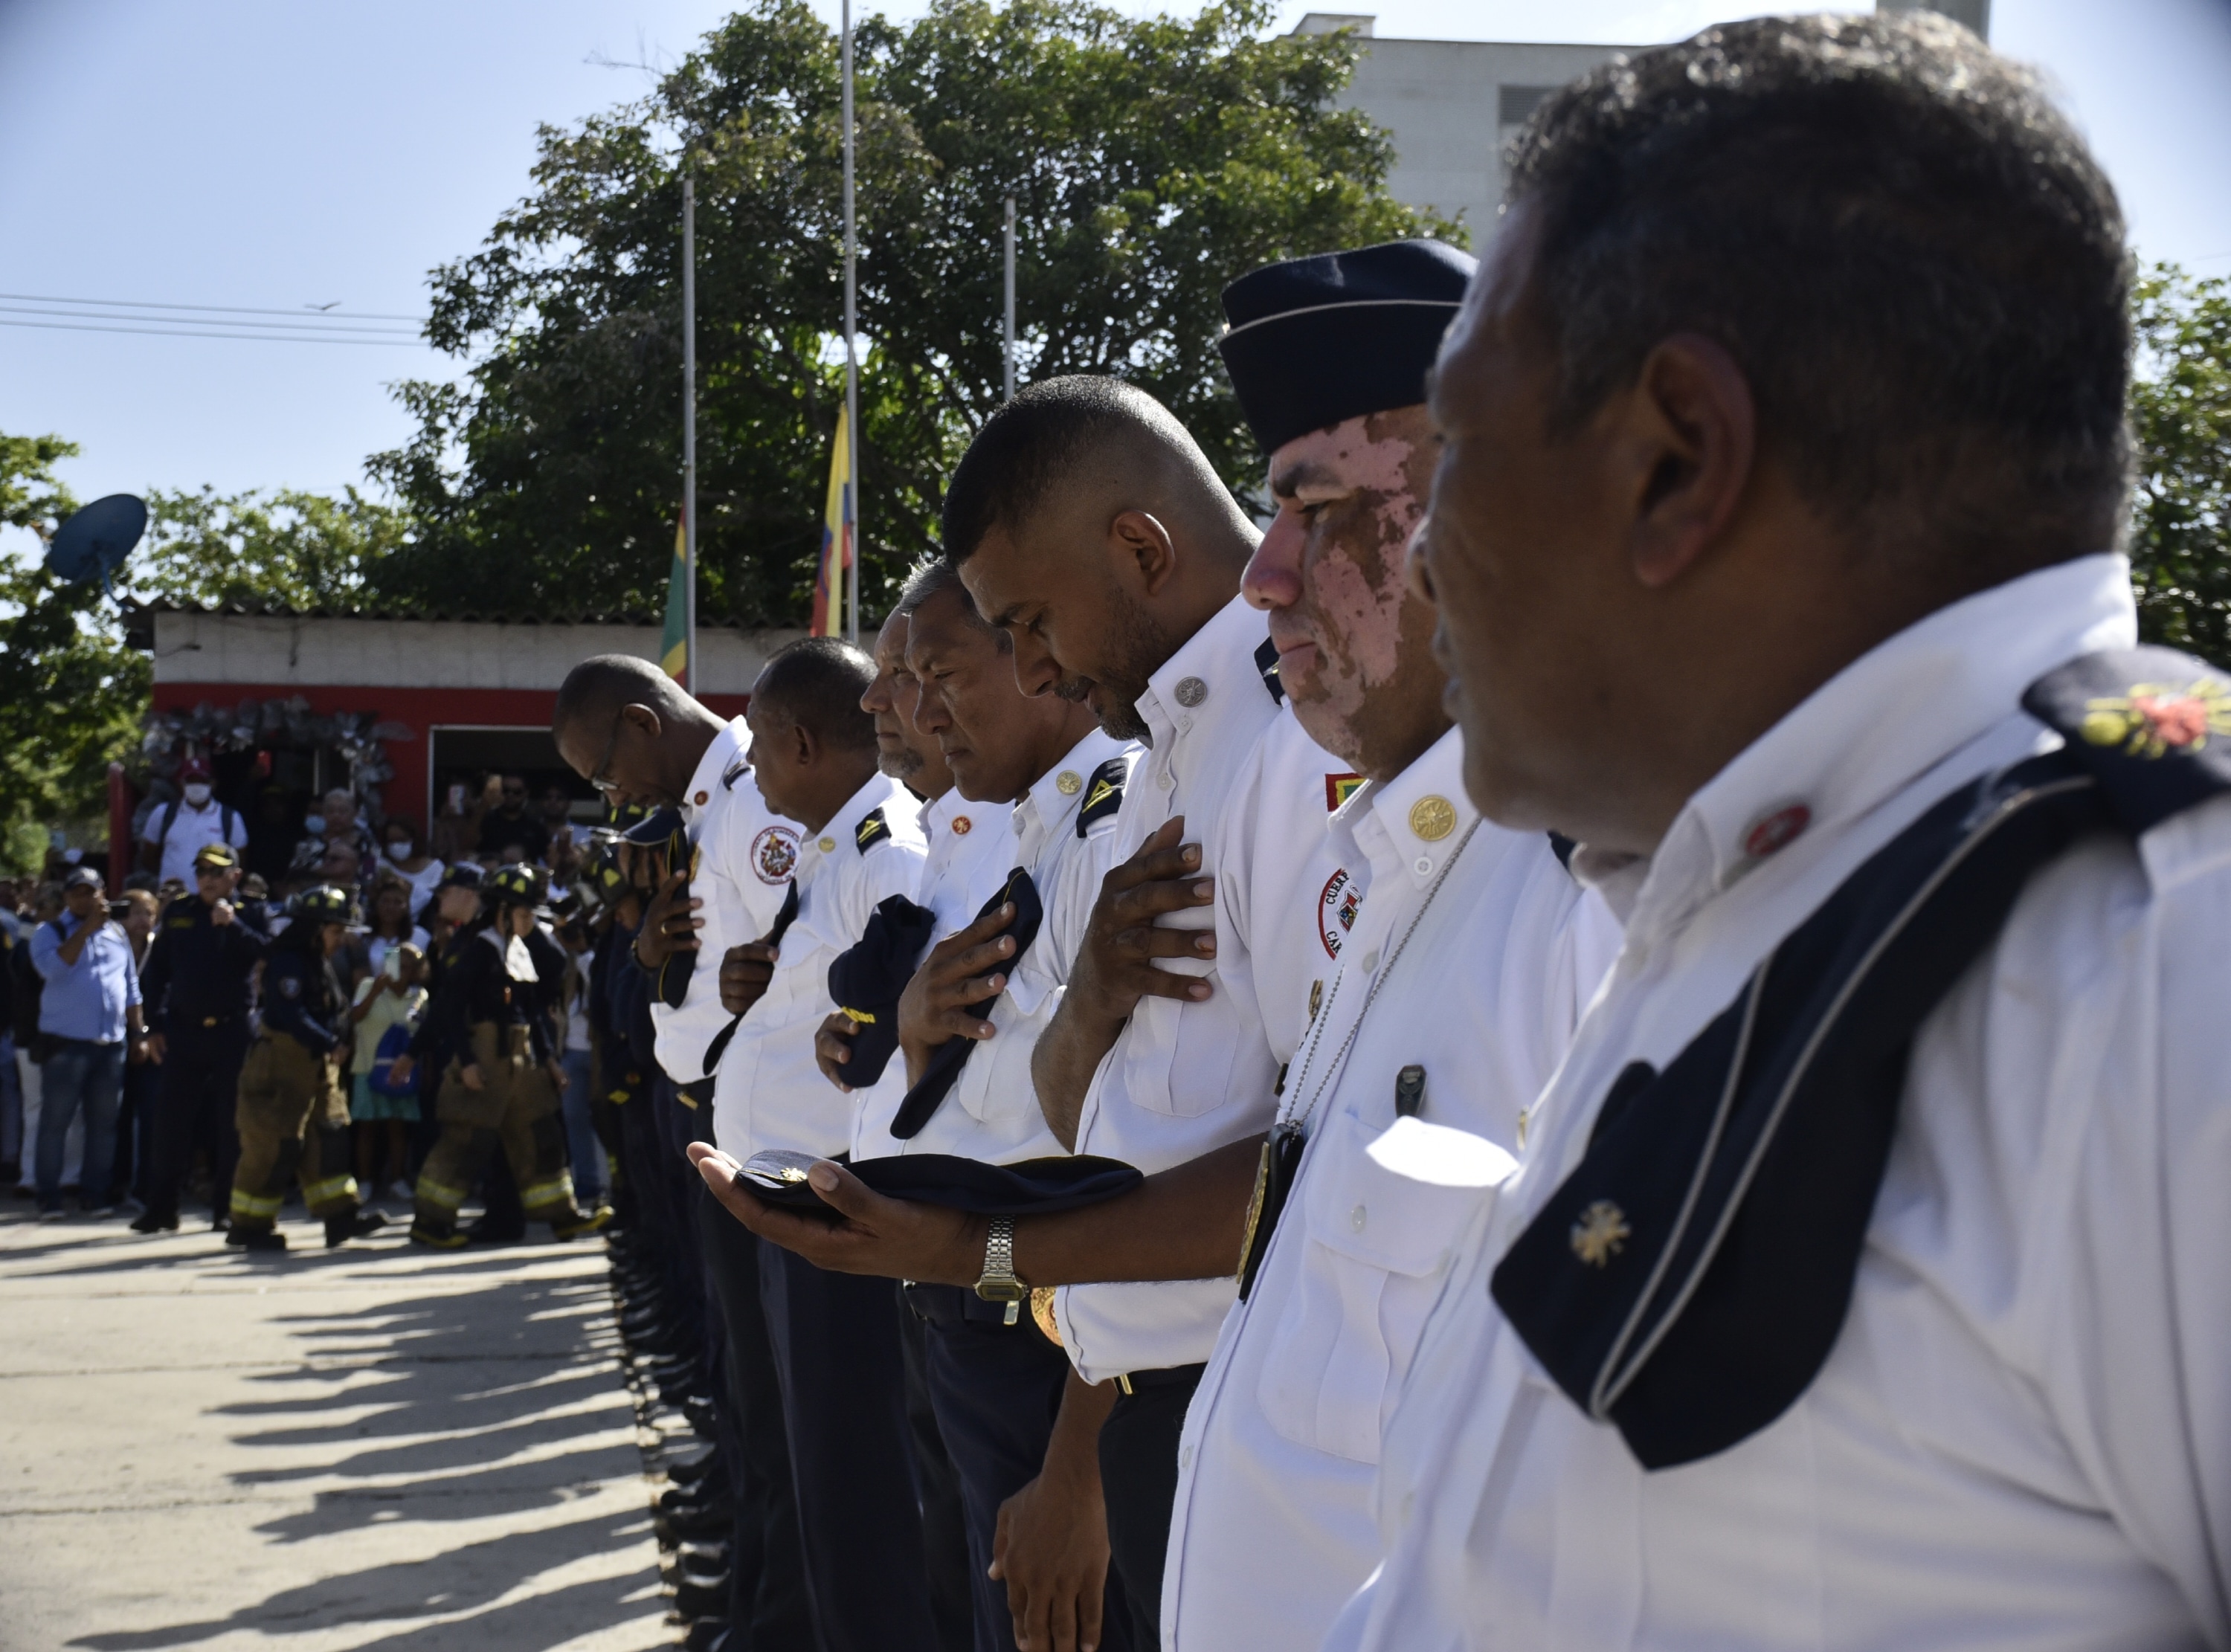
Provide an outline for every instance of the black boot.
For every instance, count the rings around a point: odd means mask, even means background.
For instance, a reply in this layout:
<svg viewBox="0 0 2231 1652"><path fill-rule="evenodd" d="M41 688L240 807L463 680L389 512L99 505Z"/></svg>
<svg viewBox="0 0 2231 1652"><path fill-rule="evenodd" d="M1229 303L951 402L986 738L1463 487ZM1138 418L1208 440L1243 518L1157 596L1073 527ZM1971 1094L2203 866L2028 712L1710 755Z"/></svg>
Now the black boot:
<svg viewBox="0 0 2231 1652"><path fill-rule="evenodd" d="M287 1237L272 1228L253 1228L235 1224L229 1229L225 1241L226 1246L257 1252L284 1252L288 1248Z"/></svg>
<svg viewBox="0 0 2231 1652"><path fill-rule="evenodd" d="M359 1210L327 1217L325 1223L325 1242L327 1249L335 1249L352 1239L365 1237L385 1224L388 1219L383 1212L369 1210Z"/></svg>

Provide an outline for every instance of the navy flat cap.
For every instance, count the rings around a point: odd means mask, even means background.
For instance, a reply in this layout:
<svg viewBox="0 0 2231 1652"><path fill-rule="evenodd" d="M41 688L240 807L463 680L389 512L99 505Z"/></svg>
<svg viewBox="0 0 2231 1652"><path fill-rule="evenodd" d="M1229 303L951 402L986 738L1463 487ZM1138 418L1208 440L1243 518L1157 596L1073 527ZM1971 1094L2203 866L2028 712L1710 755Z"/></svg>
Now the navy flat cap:
<svg viewBox="0 0 2231 1652"><path fill-rule="evenodd" d="M889 1197L940 1205L981 1215L1015 1216L1050 1213L1099 1203L1131 1191L1143 1181L1142 1172L1126 1163L1088 1155L1056 1156L999 1166L953 1155L917 1154L857 1161L846 1168L873 1191ZM773 1149L754 1154L744 1164L737 1181L760 1198L783 1208L837 1219L837 1213L820 1200L805 1179L814 1155Z"/></svg>
<svg viewBox="0 0 2231 1652"><path fill-rule="evenodd" d="M847 1081L857 1090L877 1082L898 1046L898 1000L915 971L935 926L935 913L899 894L882 900L870 915L860 940L831 962L827 978L831 998L857 1027L844 1070Z"/></svg>
<svg viewBox="0 0 2231 1652"><path fill-rule="evenodd" d="M1266 455L1302 435L1366 414L1418 404L1425 399L1425 378L1478 264L1471 255L1437 241L1413 239L1284 261L1260 268L1229 284L1221 294L1228 326L1217 343L1248 423Z"/></svg>

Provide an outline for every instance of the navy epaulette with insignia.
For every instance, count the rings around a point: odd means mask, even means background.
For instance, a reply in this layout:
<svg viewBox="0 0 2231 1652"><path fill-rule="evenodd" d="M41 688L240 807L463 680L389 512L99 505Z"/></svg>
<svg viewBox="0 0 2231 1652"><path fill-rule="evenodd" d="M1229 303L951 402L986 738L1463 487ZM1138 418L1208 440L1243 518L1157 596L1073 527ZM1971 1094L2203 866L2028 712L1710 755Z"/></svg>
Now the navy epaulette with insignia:
<svg viewBox="0 0 2231 1652"><path fill-rule="evenodd" d="M750 770L750 763L747 756L740 754L724 771L721 777L721 784L724 790L732 791L738 779Z"/></svg>
<svg viewBox="0 0 2231 1652"><path fill-rule="evenodd" d="M2133 836L2231 785L2231 677L2201 660L2166 648L2146 647L2092 654L2062 666L2032 685L2022 699L2024 711L2066 737L2068 750L2097 777L2119 824Z"/></svg>
<svg viewBox="0 0 2231 1652"><path fill-rule="evenodd" d="M1660 1071L1637 1061L1619 1074L1602 1101L1585 1152L1496 1266L1491 1294L1558 1388L1594 1419L1614 1424L1643 1468L1677 1467L1734 1447L1773 1423L1809 1388L1840 1333L1896 1128L1910 1053L1922 1024L1997 937L2029 880L2081 838L2106 829L2133 836L2231 788L2231 680L2206 663L2163 649L2090 655L2047 674L2024 694L2023 709L2066 736L2066 746L1969 782L1944 797L1859 868L1771 951L1731 1002Z"/></svg>
<svg viewBox="0 0 2231 1652"><path fill-rule="evenodd" d="M1266 637L1255 652L1254 660L1265 687L1275 703L1283 704L1286 697L1279 671L1279 655L1275 642Z"/></svg>
<svg viewBox="0 0 2231 1652"><path fill-rule="evenodd" d="M856 829L855 838L857 849L863 854L875 844L890 837L892 834L883 809L878 807L862 818Z"/></svg>
<svg viewBox="0 0 2231 1652"><path fill-rule="evenodd" d="M1096 769L1084 790L1077 817L1076 832L1079 839L1086 836L1091 825L1102 819L1112 816L1120 808L1128 773L1128 759L1121 756L1106 760Z"/></svg>

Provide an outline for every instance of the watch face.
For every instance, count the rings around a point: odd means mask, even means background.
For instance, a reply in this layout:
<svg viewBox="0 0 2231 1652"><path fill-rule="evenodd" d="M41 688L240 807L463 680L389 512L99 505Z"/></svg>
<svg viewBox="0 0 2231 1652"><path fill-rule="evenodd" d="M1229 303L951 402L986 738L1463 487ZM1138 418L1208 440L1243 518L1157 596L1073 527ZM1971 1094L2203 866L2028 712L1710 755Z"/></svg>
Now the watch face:
<svg viewBox="0 0 2231 1652"><path fill-rule="evenodd" d="M1015 1303L1028 1300L1031 1289L1019 1280L1011 1277L1004 1280L980 1280L974 1288L980 1300L997 1303Z"/></svg>

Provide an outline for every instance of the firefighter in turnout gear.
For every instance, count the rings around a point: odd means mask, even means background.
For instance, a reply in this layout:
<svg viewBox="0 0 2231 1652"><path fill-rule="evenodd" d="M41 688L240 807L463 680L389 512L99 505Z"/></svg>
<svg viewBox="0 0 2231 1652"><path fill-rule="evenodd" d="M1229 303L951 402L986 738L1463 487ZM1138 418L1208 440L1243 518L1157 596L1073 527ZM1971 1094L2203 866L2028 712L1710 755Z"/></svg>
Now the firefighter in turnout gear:
<svg viewBox="0 0 2231 1652"><path fill-rule="evenodd" d="M263 1023L242 1068L236 1118L241 1151L230 1194L229 1244L252 1250L284 1250L287 1240L275 1228L288 1179L298 1177L310 1214L324 1218L327 1249L369 1233L385 1222L383 1215L361 1210L358 1185L349 1171L349 1114L338 1074L341 999L334 989L326 962L341 944L352 907L347 894L324 885L301 893L290 906L291 922L265 951Z"/></svg>
<svg viewBox="0 0 2231 1652"><path fill-rule="evenodd" d="M576 1206L558 1094L559 1074L540 980L525 933L533 928L541 881L534 870L514 864L497 869L483 884L483 908L451 952L428 1011L420 1046L437 1064L436 1116L442 1132L416 1183L413 1242L450 1249L469 1242L456 1222L460 1205L499 1145L517 1184L527 1218L549 1223L554 1237L566 1240L601 1228L611 1216L605 1206L585 1213Z"/></svg>

